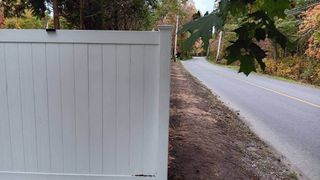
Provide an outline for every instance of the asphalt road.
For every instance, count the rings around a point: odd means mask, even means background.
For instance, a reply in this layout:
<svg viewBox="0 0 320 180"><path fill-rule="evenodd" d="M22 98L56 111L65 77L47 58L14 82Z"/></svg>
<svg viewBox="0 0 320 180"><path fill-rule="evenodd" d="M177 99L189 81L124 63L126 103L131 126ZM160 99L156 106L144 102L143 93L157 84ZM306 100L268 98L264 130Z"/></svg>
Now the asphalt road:
<svg viewBox="0 0 320 180"><path fill-rule="evenodd" d="M235 70L211 64L203 58L194 58L194 59L183 62L184 67L194 76L204 83L210 89L224 101L227 105L235 110L239 110L241 115L255 132L259 136L281 154L285 156L287 160L304 173L309 179L320 180L320 89L310 87L278 80L264 76L254 74L250 74L247 78L244 74L240 74Z"/></svg>

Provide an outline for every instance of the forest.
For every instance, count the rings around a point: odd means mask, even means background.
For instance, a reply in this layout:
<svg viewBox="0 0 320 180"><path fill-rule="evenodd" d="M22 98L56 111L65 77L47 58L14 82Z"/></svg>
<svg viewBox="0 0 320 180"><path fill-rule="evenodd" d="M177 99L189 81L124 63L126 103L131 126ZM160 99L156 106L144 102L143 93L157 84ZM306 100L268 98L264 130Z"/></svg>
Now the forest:
<svg viewBox="0 0 320 180"><path fill-rule="evenodd" d="M316 85L320 85L320 9L320 2L312 0L306 1L300 0L296 2L295 8L286 11L284 18L279 18L275 20L275 25L289 40L290 44L284 49L280 47L269 39L263 40L258 43L260 47L268 52L265 60L266 68L263 72L257 68L258 72L269 74ZM225 53L225 49L228 45L229 42L235 40L235 34L233 31L237 26L236 20L232 21L225 25L222 46L223 46L220 57ZM211 56L211 60L216 61L217 55L217 48L219 41L217 36L213 41L210 48ZM227 62L218 58L218 62L224 64Z"/></svg>
<svg viewBox="0 0 320 180"><path fill-rule="evenodd" d="M114 30L152 30L161 24L171 24L178 30L177 47L175 45L176 31L172 31L172 56L174 60L176 56L182 59L187 59L194 55L208 56L211 61L215 63L240 66L240 71L248 74L252 71L278 76L320 86L320 2L316 0L294 0L290 1L262 0L243 1L239 0L226 0L216 1L214 11L202 14L196 8L193 0L80 0L76 1L70 0L2 0L0 4L0 27L14 29L43 29L47 27L58 29L91 29ZM240 49L247 49L236 44L242 39L248 39L255 50L250 51L247 55L241 55ZM267 26L261 22L259 11L266 12L268 20L272 26ZM255 24L253 32L244 33L251 25ZM239 44L244 44L249 42L243 41Z"/></svg>
<svg viewBox="0 0 320 180"><path fill-rule="evenodd" d="M183 0L97 0L81 0L77 1L69 0L4 0L0 2L0 22L2 28L33 29L45 28L48 22L50 28L51 27L57 29L78 29L113 30L151 30L155 28L160 24L176 24L176 18L178 15L180 24L184 24L192 20L192 15L197 12L193 1Z"/></svg>
<svg viewBox="0 0 320 180"><path fill-rule="evenodd" d="M0 28L13 29L43 29L47 28L62 29L76 29L99 30L152 30L157 29L157 26L163 24L176 26L178 24L179 29L185 24L195 19L194 17L198 14L193 0L81 0L77 1L71 0L4 0L0 2ZM172 33L172 48L174 48L175 38L175 30ZM174 52L172 49L172 58Z"/></svg>
<svg viewBox="0 0 320 180"><path fill-rule="evenodd" d="M240 66L240 71L248 75L252 71L271 75L315 85L320 85L320 2L316 0L273 1L275 0L234 1L230 0L230 4L236 5L238 2L238 7L231 7L230 11L223 10L223 1L220 2L217 12L205 15L197 22L193 22L186 25L182 31L180 36L186 36L187 40L183 41L187 50L192 43L195 54L208 55L211 62L225 65ZM212 20L218 21L221 16L223 26L216 23L211 23L211 26L215 26L216 33L212 36L210 35L200 34L211 28L205 27L201 21ZM190 58L192 54L184 54L183 58ZM242 5L244 9L240 9Z"/></svg>

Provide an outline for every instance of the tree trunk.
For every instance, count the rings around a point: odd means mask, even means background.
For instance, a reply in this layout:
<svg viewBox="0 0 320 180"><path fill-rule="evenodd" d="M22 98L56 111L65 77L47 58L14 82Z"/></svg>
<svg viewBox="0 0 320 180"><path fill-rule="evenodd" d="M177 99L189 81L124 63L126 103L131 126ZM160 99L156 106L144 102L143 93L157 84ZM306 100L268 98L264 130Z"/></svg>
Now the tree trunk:
<svg viewBox="0 0 320 180"><path fill-rule="evenodd" d="M218 46L217 50L216 61L217 63L220 59L220 55L223 43L222 41L223 37L223 31L220 31L219 36Z"/></svg>
<svg viewBox="0 0 320 180"><path fill-rule="evenodd" d="M85 23L84 14L85 2L84 1L86 0L80 0L80 26L79 26L81 30L85 29Z"/></svg>
<svg viewBox="0 0 320 180"><path fill-rule="evenodd" d="M114 13L114 28L112 29L116 30L119 30L119 26L118 17L118 12L117 9Z"/></svg>
<svg viewBox="0 0 320 180"><path fill-rule="evenodd" d="M53 0L53 8L54 24L54 28L56 29L60 29L60 24L59 15L58 0Z"/></svg>
<svg viewBox="0 0 320 180"><path fill-rule="evenodd" d="M274 60L277 64L278 63L279 55L278 47L277 43L272 41L272 45L274 50Z"/></svg>
<svg viewBox="0 0 320 180"><path fill-rule="evenodd" d="M5 19L4 12L4 7L0 7L0 28L3 28Z"/></svg>
<svg viewBox="0 0 320 180"><path fill-rule="evenodd" d="M287 46L284 50L284 57L283 58L287 57L287 50L288 52L287 48Z"/></svg>
<svg viewBox="0 0 320 180"><path fill-rule="evenodd" d="M179 20L179 15L176 16L175 34L174 47L174 51L173 56L174 62L178 61L176 60L177 50L177 41L178 37L177 36L178 32Z"/></svg>
<svg viewBox="0 0 320 180"><path fill-rule="evenodd" d="M210 46L211 44L209 39L209 42L206 52L203 53L206 53L206 56L209 60L210 50Z"/></svg>

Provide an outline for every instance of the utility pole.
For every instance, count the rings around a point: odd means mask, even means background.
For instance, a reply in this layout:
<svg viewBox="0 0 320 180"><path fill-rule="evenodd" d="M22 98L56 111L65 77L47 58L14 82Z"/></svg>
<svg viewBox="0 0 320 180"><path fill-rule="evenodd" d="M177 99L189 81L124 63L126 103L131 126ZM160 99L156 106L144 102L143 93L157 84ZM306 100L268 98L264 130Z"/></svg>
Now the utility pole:
<svg viewBox="0 0 320 180"><path fill-rule="evenodd" d="M179 20L179 15L176 15L176 21L175 34L174 49L174 55L173 53L174 58L174 62L176 62L177 48L177 36L178 32Z"/></svg>
<svg viewBox="0 0 320 180"><path fill-rule="evenodd" d="M218 62L220 58L220 54L222 46L223 31L222 29L219 33L218 50L217 48L216 62Z"/></svg>

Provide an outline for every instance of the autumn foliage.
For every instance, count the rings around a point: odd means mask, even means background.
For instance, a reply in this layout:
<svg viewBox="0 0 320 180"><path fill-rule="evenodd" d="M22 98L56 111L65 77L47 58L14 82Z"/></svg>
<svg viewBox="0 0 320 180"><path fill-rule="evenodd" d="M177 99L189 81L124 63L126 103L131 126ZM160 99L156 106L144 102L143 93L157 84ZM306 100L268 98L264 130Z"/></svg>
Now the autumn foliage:
<svg viewBox="0 0 320 180"><path fill-rule="evenodd" d="M307 56L311 57L312 58L320 59L320 5L318 5L311 8L309 9L301 15L301 16L303 20L301 23L300 28L300 33L303 35L311 35L308 39L308 46L305 52Z"/></svg>

